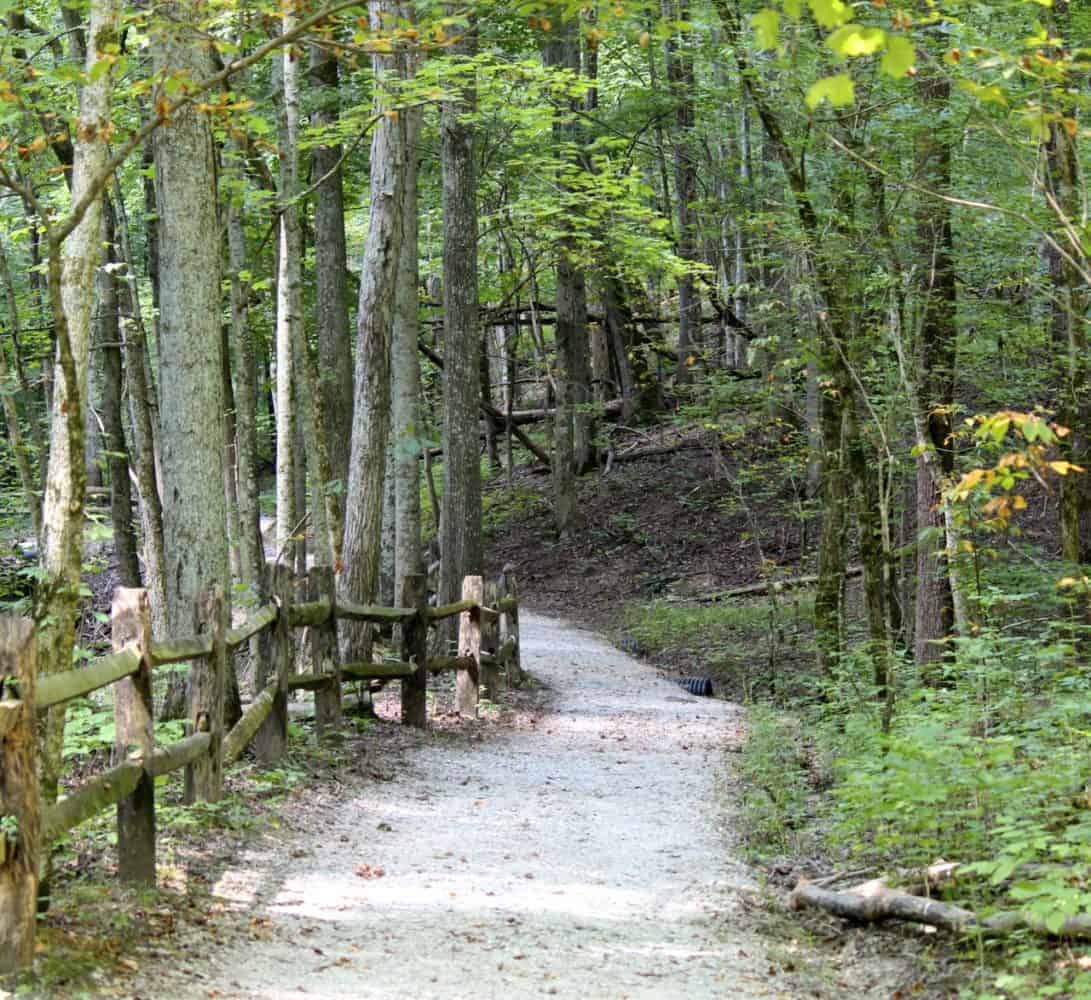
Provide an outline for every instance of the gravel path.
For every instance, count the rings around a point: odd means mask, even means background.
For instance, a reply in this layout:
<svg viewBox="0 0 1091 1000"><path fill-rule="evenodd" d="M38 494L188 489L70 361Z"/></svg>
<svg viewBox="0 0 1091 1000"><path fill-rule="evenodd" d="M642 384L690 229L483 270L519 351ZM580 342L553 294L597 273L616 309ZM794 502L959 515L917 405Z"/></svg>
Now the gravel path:
<svg viewBox="0 0 1091 1000"><path fill-rule="evenodd" d="M524 666L555 692L533 724L493 734L479 742L420 741L386 782L375 782L322 823L323 848L293 862L291 848L251 854L222 880L217 892L251 911L252 940L219 946L209 940L196 949L209 955L203 984L163 970L143 996L249 998L513 998L543 994L583 998L710 997L787 997L768 980L762 948L731 918L748 884L744 869L731 860L722 793L723 745L741 724L738 706L692 696L590 634L552 619L523 615Z"/></svg>

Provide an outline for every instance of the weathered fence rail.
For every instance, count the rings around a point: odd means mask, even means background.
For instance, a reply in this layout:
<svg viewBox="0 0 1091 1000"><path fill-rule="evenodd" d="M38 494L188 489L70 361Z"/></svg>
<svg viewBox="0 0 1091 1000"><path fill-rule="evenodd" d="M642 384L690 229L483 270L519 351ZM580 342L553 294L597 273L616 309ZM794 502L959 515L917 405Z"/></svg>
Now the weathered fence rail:
<svg viewBox="0 0 1091 1000"><path fill-rule="evenodd" d="M481 688L495 699L505 666L509 685L522 683L515 580L507 573L486 588L481 577L466 577L461 601L436 607L427 607L425 577L407 577L399 608L363 605L337 600L330 571L318 569L309 574L307 600L292 601L296 588L283 567L272 567L273 599L235 630L226 628L224 595L215 587L197 597L194 620L201 634L153 642L147 595L142 589L117 588L111 611L112 651L81 668L36 678L33 625L22 619L0 619L0 901L0 976L27 967L32 961L39 857L44 845L112 805L117 805L119 877L129 883L153 885L156 877L155 778L185 769L185 801L216 800L221 796L223 770L252 745L260 761L274 762L287 744L287 695L295 690L314 690L316 724L321 732L340 725L342 682L400 680L403 724L425 726L428 674L455 671L458 712L475 717ZM113 685L115 712L115 765L44 809L39 802L35 764L34 718L37 712L75 699ZM155 747L151 682L156 667L190 662L189 736L168 746ZM338 619L401 627L398 660L340 664L336 633ZM249 642L255 653L255 695L232 730L224 732L223 711L227 656ZM428 627L459 615L459 655L427 657ZM292 628L308 630L311 673L293 673Z"/></svg>

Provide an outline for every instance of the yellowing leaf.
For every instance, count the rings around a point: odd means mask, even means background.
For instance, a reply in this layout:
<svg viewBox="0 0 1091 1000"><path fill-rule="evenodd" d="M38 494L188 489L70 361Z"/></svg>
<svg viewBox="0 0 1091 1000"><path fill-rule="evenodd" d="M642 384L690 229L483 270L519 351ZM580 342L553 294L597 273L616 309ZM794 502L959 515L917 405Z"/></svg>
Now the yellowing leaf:
<svg viewBox="0 0 1091 1000"><path fill-rule="evenodd" d="M868 28L858 24L845 24L827 38L827 46L840 56L850 58L874 53L884 46L885 33L879 28Z"/></svg>
<svg viewBox="0 0 1091 1000"><path fill-rule="evenodd" d="M841 0L808 0L808 4L814 17L821 27L828 28L835 28L847 22L852 14L848 5Z"/></svg>
<svg viewBox="0 0 1091 1000"><path fill-rule="evenodd" d="M981 482L985 475L986 470L980 468L972 470L964 475L961 479L956 488L956 493L964 495L968 494L971 490Z"/></svg>
<svg viewBox="0 0 1091 1000"><path fill-rule="evenodd" d="M1058 460L1047 463L1051 469L1059 475L1064 476L1072 472L1085 472L1083 468L1067 461Z"/></svg>
<svg viewBox="0 0 1091 1000"><path fill-rule="evenodd" d="M881 60L880 65L881 71L895 79L903 78L915 62L915 52L913 46L909 40L903 36L886 34L886 49Z"/></svg>
<svg viewBox="0 0 1091 1000"><path fill-rule="evenodd" d="M811 86L805 98L808 107L814 109L826 99L832 107L840 107L851 106L854 100L854 84L852 78L847 74L843 73L820 79Z"/></svg>
<svg viewBox="0 0 1091 1000"><path fill-rule="evenodd" d="M751 18L751 24L754 30L758 48L769 50L777 47L779 39L779 15L777 11L769 7L754 14Z"/></svg>

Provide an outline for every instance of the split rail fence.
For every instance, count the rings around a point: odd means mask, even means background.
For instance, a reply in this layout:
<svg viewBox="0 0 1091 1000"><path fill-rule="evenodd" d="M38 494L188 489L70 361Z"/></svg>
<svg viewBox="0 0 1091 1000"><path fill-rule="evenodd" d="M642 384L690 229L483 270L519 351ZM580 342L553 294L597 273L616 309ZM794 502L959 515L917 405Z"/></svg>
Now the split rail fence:
<svg viewBox="0 0 1091 1000"><path fill-rule="evenodd" d="M27 619L0 618L0 977L30 966L33 958L40 858L43 847L112 804L117 806L119 878L129 884L155 885L156 872L155 778L184 768L184 801L215 801L222 795L224 770L250 746L261 763L274 763L286 750L289 693L305 689L315 692L315 717L318 734L340 727L343 682L400 680L402 723L425 726L428 674L456 671L456 705L461 716L475 717L482 688L489 699L498 696L503 678L513 685L521 684L518 601L514 577L508 572L487 586L479 575L464 578L460 602L429 607L424 575L406 577L399 607L361 605L337 598L331 571L316 567L307 575L305 601L295 600L296 586L286 566L270 566L272 599L238 628L228 628L225 596L219 586L202 591L194 606L195 635L163 641L152 640L147 593L143 589L117 588L111 610L112 652L74 670L37 677L34 624ZM36 714L111 685L114 691L115 733L114 766L43 809L38 798ZM155 746L152 680L156 667L190 662L188 733L181 741L162 747ZM337 621L401 627L399 658L395 661L339 663ZM247 644L254 653L254 697L233 728L224 731L226 658ZM428 657L428 628L459 615L458 655ZM295 673L292 629L307 628L311 673Z"/></svg>

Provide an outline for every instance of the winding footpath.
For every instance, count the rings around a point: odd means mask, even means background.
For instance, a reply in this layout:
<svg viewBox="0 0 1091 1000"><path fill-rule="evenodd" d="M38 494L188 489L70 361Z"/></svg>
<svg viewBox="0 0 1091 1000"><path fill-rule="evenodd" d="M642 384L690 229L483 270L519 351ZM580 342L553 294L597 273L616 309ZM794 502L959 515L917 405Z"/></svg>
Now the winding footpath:
<svg viewBox="0 0 1091 1000"><path fill-rule="evenodd" d="M216 892L250 912L250 925L261 930L245 941L199 943L204 973L194 980L175 970L150 968L142 996L248 998L513 998L542 995L593 998L787 997L768 978L762 947L733 917L748 886L744 868L731 859L730 814L722 783L724 745L742 722L737 705L695 697L588 633L555 620L523 615L523 665L553 692L532 724L491 733L480 741L423 739L411 745L396 768L314 823L321 844L253 851L222 879Z"/></svg>

